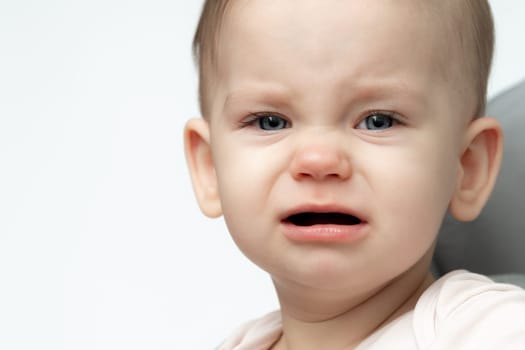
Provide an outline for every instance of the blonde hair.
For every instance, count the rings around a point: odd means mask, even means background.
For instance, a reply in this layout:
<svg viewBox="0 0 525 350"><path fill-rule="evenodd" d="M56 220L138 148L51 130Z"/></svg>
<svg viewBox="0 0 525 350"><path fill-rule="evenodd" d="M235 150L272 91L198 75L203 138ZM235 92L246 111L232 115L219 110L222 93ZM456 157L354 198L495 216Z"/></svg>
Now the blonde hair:
<svg viewBox="0 0 525 350"><path fill-rule="evenodd" d="M443 17L440 22L449 34L446 41L448 46L446 51L453 50L460 52L461 65L456 71L460 73L464 71L470 80L466 89L475 95L476 103L472 111L472 117L482 116L485 112L487 87L492 61L494 46L494 25L490 6L487 0L435 0L432 16ZM209 102L210 90L212 89L210 75L217 67L217 48L222 24L227 8L233 2L230 0L205 0L200 18L193 42L193 55L199 70L199 102L202 115L206 118L209 114ZM428 0L416 0L423 1L426 5ZM451 62L443 62L448 65Z"/></svg>
<svg viewBox="0 0 525 350"><path fill-rule="evenodd" d="M217 66L216 54L220 30L226 9L231 2L230 0L205 0L202 11L194 37L193 42L193 54L199 70L199 103L202 115L206 118L209 113L208 109L209 91L210 80L208 76Z"/></svg>

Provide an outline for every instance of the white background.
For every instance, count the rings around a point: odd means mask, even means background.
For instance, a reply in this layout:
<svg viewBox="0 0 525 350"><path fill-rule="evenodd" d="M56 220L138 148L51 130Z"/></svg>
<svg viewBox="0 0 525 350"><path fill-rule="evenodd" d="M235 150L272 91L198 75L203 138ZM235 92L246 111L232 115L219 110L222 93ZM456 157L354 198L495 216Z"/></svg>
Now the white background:
<svg viewBox="0 0 525 350"><path fill-rule="evenodd" d="M196 76L190 53L190 44L202 1L174 0L14 1L0 0L0 349L211 349L239 323L278 307L269 278L237 252L221 220L208 220L200 214L193 197L182 150L182 128L187 119L198 115L196 99ZM491 96L525 77L525 44L521 36L525 31L525 2L518 0L493 0L493 6L497 27L497 53L490 89Z"/></svg>

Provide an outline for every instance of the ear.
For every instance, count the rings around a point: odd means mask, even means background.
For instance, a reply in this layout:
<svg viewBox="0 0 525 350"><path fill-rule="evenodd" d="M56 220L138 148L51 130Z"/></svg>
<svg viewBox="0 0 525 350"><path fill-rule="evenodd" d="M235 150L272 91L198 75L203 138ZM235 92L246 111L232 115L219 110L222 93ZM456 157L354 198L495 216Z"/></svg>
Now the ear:
<svg viewBox="0 0 525 350"><path fill-rule="evenodd" d="M222 213L214 164L211 151L209 125L207 121L203 119L192 119L187 122L184 131L184 140L186 159L189 169L194 192L201 210L207 217L219 217Z"/></svg>
<svg viewBox="0 0 525 350"><path fill-rule="evenodd" d="M501 128L497 120L487 117L483 117L474 120L467 126L467 130L465 134L465 141L460 160L460 166L458 174L458 180L456 188L450 204L450 212L457 219L463 221L470 221L475 219L479 215L490 195L494 186L499 170L501 163L503 151L503 136Z"/></svg>

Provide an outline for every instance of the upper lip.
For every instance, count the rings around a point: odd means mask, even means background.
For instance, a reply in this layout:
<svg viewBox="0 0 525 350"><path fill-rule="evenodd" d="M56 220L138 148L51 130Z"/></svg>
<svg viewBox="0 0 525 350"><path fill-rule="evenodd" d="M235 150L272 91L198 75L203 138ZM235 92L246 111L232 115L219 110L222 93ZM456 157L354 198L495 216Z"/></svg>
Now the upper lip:
<svg viewBox="0 0 525 350"><path fill-rule="evenodd" d="M305 204L293 208L284 212L280 219L281 221L285 221L289 218L295 215L303 213L335 213L347 215L355 217L362 222L366 221L364 217L359 213L352 209L344 206L333 204Z"/></svg>

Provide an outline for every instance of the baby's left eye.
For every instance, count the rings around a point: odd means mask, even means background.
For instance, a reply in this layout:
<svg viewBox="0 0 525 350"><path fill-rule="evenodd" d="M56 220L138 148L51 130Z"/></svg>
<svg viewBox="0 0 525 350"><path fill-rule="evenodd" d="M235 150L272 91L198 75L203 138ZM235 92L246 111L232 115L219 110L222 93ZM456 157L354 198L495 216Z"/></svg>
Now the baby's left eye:
<svg viewBox="0 0 525 350"><path fill-rule="evenodd" d="M364 119L357 125L357 129L363 129L376 131L379 130L384 130L392 127L396 122L394 118L388 114L380 112L375 112Z"/></svg>

